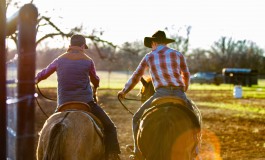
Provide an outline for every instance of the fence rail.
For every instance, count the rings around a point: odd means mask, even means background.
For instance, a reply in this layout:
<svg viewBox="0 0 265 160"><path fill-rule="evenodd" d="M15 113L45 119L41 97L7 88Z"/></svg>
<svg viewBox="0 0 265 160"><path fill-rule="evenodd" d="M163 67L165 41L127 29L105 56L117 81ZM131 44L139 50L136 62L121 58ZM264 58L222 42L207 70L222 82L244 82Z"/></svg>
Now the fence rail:
<svg viewBox="0 0 265 160"><path fill-rule="evenodd" d="M1 145L0 159L17 159L15 160L24 159L31 160L35 159L35 155L34 144L35 140L34 119L35 112L34 101L35 85L34 81L35 73L36 37L36 29L38 13L37 8L32 4L27 4L20 8L19 11L10 18L6 20L5 1L1 1L1 47L1 55L2 53L0 74L5 76L0 81L1 95L1 109L0 113L1 121L0 127L2 132L0 137ZM6 63L4 58L6 54L5 47L5 37L12 34L16 31L18 31L18 39L17 37L18 46L17 81L8 81L6 78ZM14 84L9 88L9 84ZM7 96L7 90L10 95Z"/></svg>

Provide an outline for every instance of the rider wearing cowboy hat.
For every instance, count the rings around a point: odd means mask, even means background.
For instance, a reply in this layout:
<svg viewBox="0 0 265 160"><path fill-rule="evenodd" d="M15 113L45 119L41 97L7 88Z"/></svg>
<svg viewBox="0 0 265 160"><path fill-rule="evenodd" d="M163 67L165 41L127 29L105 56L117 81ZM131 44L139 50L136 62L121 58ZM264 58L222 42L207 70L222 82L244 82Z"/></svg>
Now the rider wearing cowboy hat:
<svg viewBox="0 0 265 160"><path fill-rule="evenodd" d="M137 133L139 126L139 121L142 115L146 109L150 107L151 102L156 98L164 96L175 96L183 99L187 101L187 98L185 92L188 90L190 78L190 73L184 56L179 52L171 48L167 47L167 43L168 44L176 41L166 37L165 32L159 30L152 35L152 37L144 37L144 45L147 47L152 49L152 51L146 54L141 61L133 74L127 82L122 90L118 92L118 97L124 98L127 93L134 88L134 86L138 83L145 72L145 69L149 68L149 73L150 73L155 90L155 94L146 101L133 116L133 127L134 151L134 155L129 156L132 159L139 159L139 150L136 144Z"/></svg>

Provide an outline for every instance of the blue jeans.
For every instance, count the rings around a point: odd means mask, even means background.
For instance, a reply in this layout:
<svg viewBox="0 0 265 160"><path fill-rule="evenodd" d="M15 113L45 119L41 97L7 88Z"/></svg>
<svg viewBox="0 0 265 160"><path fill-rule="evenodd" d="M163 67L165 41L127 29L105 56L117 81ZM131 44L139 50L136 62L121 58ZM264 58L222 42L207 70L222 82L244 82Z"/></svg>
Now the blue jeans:
<svg viewBox="0 0 265 160"><path fill-rule="evenodd" d="M133 133L134 147L134 151L137 155L139 153L139 149L137 145L136 140L138 130L141 116L143 115L144 111L150 107L152 101L157 98L159 97L168 96L174 96L182 99L186 101L187 101L187 98L185 92L182 91L184 90L178 89L173 89L173 90L166 88L158 88L154 94L153 96L152 96L144 103L142 105L134 115L133 118Z"/></svg>
<svg viewBox="0 0 265 160"><path fill-rule="evenodd" d="M105 138L106 153L112 153L121 154L120 149L117 137L116 127L112 121L109 117L100 106L99 106L93 101L92 101L88 103L91 108L91 113L95 115L102 123L104 128Z"/></svg>

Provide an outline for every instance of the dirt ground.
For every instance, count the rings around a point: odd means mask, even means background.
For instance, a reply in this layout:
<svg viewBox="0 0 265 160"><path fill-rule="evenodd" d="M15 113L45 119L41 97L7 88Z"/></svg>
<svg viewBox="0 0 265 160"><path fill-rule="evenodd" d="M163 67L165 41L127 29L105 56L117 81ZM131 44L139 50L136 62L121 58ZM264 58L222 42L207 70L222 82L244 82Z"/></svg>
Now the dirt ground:
<svg viewBox="0 0 265 160"><path fill-rule="evenodd" d="M265 160L265 118L264 114L265 108L265 99L235 99L229 91L194 91L190 90L187 94L197 105L201 111L203 119L202 142L200 156L202 160ZM127 160L129 155L125 149L126 144L132 144L132 140L131 123L132 115L125 110L116 97L118 90L98 90L99 103L101 106L109 115L116 125L121 149L121 156L122 160ZM216 104L225 102L225 104L238 104L251 105L255 106L258 105L260 112L251 112L240 110L241 111L214 107L205 105L198 105L199 104L203 104L203 102L215 102ZM56 103L42 98L41 95L38 99L41 107L47 115L51 115L55 109ZM36 104L36 131L39 132L47 117L41 112L40 108ZM140 102L127 100L123 103L134 113L141 104ZM43 92L51 97L56 97L55 89L51 90L43 90ZM129 93L128 97L133 98L137 98L138 90L134 90ZM215 92L220 92L217 97Z"/></svg>

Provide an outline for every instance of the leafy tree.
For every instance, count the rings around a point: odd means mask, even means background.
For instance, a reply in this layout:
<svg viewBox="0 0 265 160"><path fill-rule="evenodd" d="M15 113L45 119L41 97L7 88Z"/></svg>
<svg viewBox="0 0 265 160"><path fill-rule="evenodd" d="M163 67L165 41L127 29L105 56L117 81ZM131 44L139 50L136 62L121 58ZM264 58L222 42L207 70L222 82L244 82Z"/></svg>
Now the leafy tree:
<svg viewBox="0 0 265 160"><path fill-rule="evenodd" d="M201 71L209 71L208 65L207 65L209 60L207 56L207 52L205 50L201 49L194 49L191 54L187 55L186 60L187 58L187 62L190 72L193 73Z"/></svg>
<svg viewBox="0 0 265 160"><path fill-rule="evenodd" d="M240 40L236 41L231 38L223 37L222 37L212 45L210 50L208 50L210 63L216 67L212 67L220 70L223 68L249 68L259 70L260 72L264 72L264 65L263 61L264 57L264 50L263 50L257 46L254 42L245 40Z"/></svg>

